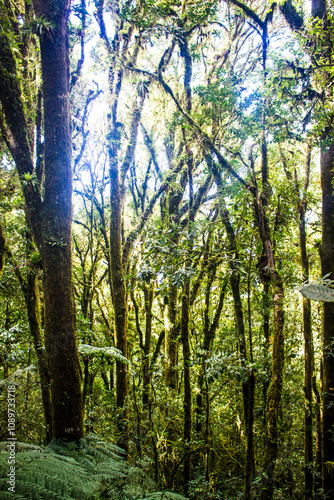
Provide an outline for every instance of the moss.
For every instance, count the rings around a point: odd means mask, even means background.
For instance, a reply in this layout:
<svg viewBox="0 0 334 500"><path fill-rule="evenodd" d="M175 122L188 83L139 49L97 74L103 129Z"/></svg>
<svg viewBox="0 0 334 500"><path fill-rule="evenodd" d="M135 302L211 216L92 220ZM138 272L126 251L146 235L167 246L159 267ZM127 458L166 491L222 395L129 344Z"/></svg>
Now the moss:
<svg viewBox="0 0 334 500"><path fill-rule="evenodd" d="M326 461L328 462L325 462L325 466L327 470L329 475L333 478L334 476L334 462L330 461Z"/></svg>

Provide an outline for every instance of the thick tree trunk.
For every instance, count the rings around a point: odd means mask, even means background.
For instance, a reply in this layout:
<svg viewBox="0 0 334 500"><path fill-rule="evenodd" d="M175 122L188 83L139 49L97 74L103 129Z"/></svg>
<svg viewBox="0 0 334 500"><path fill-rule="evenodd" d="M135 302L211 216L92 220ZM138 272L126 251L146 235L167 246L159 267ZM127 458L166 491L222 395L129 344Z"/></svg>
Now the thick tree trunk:
<svg viewBox="0 0 334 500"><path fill-rule="evenodd" d="M34 0L34 6L36 15L52 22L54 27L45 28L41 38L41 49L44 107L45 145L45 193L42 216L41 252L44 275L45 327L45 344L51 382L53 425L54 437L75 440L83 436L83 417L81 383L81 370L76 341L76 326L72 279L71 244L72 196L71 143L69 91L69 74L68 19L70 4L68 0L60 0L53 2L42 0Z"/></svg>
<svg viewBox="0 0 334 500"><path fill-rule="evenodd" d="M51 384L52 402L53 433L55 437L75 440L83 436L83 421L81 387L81 372L75 334L75 316L72 283L71 252L71 197L72 193L71 170L71 140L69 98L69 73L68 26L69 2L61 0L53 2L44 0L35 0L34 5L36 17L43 18L47 22L41 35L41 53L44 106L45 182L43 203L39 188L29 182L24 185L22 176L26 174L31 176L35 173L30 145L28 126L29 121L25 115L20 87L18 82L16 64L5 32L1 33L0 97L10 135L9 147L13 156L23 185L28 223L41 254L44 274L45 326L45 344Z"/></svg>

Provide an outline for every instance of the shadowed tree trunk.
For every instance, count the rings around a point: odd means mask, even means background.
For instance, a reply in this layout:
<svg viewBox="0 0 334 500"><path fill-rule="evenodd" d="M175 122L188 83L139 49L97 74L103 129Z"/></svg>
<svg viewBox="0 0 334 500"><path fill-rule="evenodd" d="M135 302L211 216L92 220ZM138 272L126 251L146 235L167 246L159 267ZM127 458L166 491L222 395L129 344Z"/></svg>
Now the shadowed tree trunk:
<svg viewBox="0 0 334 500"><path fill-rule="evenodd" d="M75 334L76 329L72 279L71 254L72 189L70 113L69 104L69 78L68 19L70 2L61 0L53 2L40 0L35 0L34 5L36 17L44 19L45 24L40 38L44 107L45 180L43 202L41 197L39 172L34 168L28 122L24 110L16 63L12 53L8 37L5 32L1 32L0 51L0 98L7 126L10 132L8 145L17 167L24 191L27 220L40 253L43 267L43 280L45 311L45 346L51 384L53 433L54 437L75 440L83 436L83 419L81 385L81 372Z"/></svg>
<svg viewBox="0 0 334 500"><path fill-rule="evenodd" d="M323 332L323 432L322 436L323 442L322 450L323 454L322 468L323 482L323 488L330 499L334 498L334 399L334 358L333 353L334 331L334 304L324 302L324 309ZM321 151L321 174L322 196L322 225L321 260L322 272L323 276L329 274L330 279L334 279L334 210L333 187L334 145L331 138L331 144L328 146L324 144ZM334 127L332 127L332 134L334 131Z"/></svg>
<svg viewBox="0 0 334 500"><path fill-rule="evenodd" d="M53 430L55 438L66 437L73 440L83 436L83 415L81 385L81 370L75 336L76 328L75 309L72 279L71 242L72 207L71 131L70 126L69 81L70 70L68 39L68 19L70 4L68 0L49 1L35 0L34 7L37 17L42 17L54 25L42 34L40 42L41 48L44 112L45 158L45 187L40 236L41 253L44 273L43 277L45 309L45 344L51 382L53 425Z"/></svg>
<svg viewBox="0 0 334 500"><path fill-rule="evenodd" d="M305 399L304 422L304 450L305 470L304 474L305 482L305 500L313 499L314 479L313 433L313 385L314 363L314 354L313 339L311 319L311 301L303 296L303 321L304 343L304 385ZM302 196L300 193L300 188L296 168L294 172L294 187L296 199L297 210L299 218L299 240L302 270L303 282L305 283L309 281L309 261L306 244L307 240L306 225L306 213L307 207L306 194L308 189L311 163L311 145L308 144L307 149L304 182L302 188ZM280 153L287 180L291 182L293 177L289 169L286 157L282 149L280 147Z"/></svg>
<svg viewBox="0 0 334 500"><path fill-rule="evenodd" d="M235 317L238 335L238 341L240 354L241 366L245 368L247 360L247 355L245 331L243 309L240 292L240 274L238 268L239 255L234 230L231 223L228 211L225 205L223 195L220 176L218 174L216 178L220 208L220 214L227 234L228 242L228 250L230 255L229 262L231 272L230 281L234 304ZM254 477L255 470L253 426L254 420L254 401L255 381L253 372L247 370L247 378L242 382L243 397L244 415L246 435L246 456L245 479L245 490L244 499L249 500L252 496L252 484Z"/></svg>
<svg viewBox="0 0 334 500"><path fill-rule="evenodd" d="M323 386L322 410L323 414L322 423L322 446L317 446L317 450L322 449L322 485L326 498L334 498L334 473L333 469L334 457L334 442L333 435L334 413L334 358L332 354L332 344L334 340L334 303L324 302L323 334L323 374L322 378ZM322 239L320 253L322 272L323 276L328 275L330 279L334 279L334 216L333 183L334 151L333 139L334 131L334 120L333 113L326 112L326 125L322 128L321 138L320 168L321 174L322 202ZM316 23L320 23L321 31L306 33L307 38L306 50L312 47L312 58L316 68L321 60L321 67L314 70L321 73L322 82L326 82L326 89L323 93L322 100L325 104L332 99L333 91L333 85L331 81L331 74L326 70L332 63L333 42L331 37L332 25L328 15L328 8L332 5L325 0L312 0L312 17ZM305 31L304 20L295 7L292 0L287 0L280 8L291 29L297 32Z"/></svg>
<svg viewBox="0 0 334 500"><path fill-rule="evenodd" d="M323 488L327 498L334 499L334 371L334 358L333 353L334 331L334 303L324 302L323 332L323 401L322 408L323 412L322 445L322 466ZM334 115L332 111L327 117L327 123L321 137L321 150L320 163L322 198L322 238L320 252L322 274L334 279L334 194L333 187L334 175L333 171L334 165L334 145L333 141L334 129ZM328 10L331 4L325 0L312 0L312 18L322 23L322 35L313 41L315 50L314 61L321 60L322 64L332 65L333 40L331 35L332 31L332 24ZM333 84L327 86L324 99L330 101L333 97ZM324 79L330 82L331 74L326 69L320 70Z"/></svg>

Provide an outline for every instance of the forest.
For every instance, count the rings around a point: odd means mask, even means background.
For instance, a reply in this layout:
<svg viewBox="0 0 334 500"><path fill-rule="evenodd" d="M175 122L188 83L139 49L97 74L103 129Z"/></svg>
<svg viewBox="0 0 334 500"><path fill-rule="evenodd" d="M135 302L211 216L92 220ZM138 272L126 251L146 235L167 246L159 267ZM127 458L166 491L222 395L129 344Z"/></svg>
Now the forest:
<svg viewBox="0 0 334 500"><path fill-rule="evenodd" d="M0 0L0 499L5 499L220 500L334 499L334 71L333 6L331 0L71 0Z"/></svg>

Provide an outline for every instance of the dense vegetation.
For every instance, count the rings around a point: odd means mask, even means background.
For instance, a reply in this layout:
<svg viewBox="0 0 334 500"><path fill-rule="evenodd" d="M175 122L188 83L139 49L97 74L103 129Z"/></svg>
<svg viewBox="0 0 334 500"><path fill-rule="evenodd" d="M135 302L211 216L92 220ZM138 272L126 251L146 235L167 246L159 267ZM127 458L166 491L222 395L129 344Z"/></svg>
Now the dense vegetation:
<svg viewBox="0 0 334 500"><path fill-rule="evenodd" d="M118 476L102 477L91 456L81 459L91 439L107 454L119 445L131 464L144 463L155 484L138 473L138 490L128 482L117 498L157 498L156 487L181 493L192 499L334 499L334 356L334 311L332 285L334 277L333 125L333 7L326 0L265 2L253 1L96 1L41 0L12 2L1 0L0 57L0 230L1 440L8 439L7 386L16 385L16 439L35 446L18 453L18 465L30 474L25 461L44 460L52 467L63 460L73 483L45 483L36 475L33 496L42 488L73 498L115 498ZM22 484L17 496L25 494Z"/></svg>

